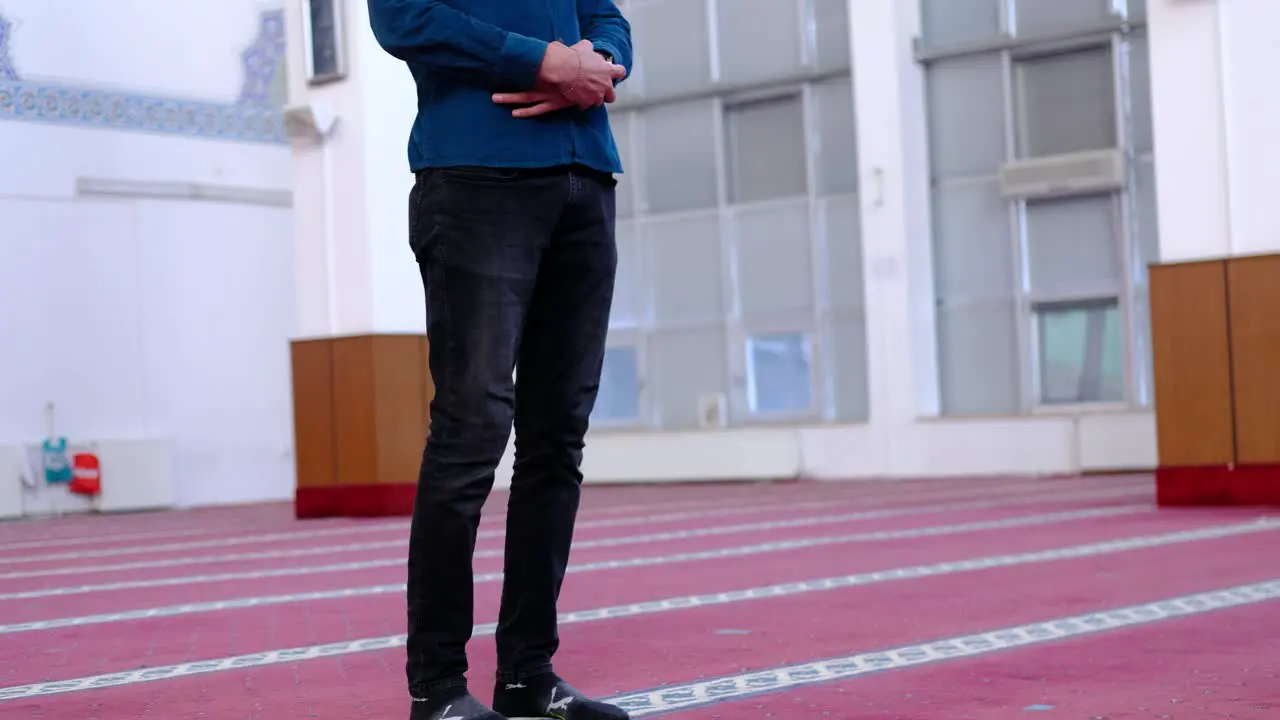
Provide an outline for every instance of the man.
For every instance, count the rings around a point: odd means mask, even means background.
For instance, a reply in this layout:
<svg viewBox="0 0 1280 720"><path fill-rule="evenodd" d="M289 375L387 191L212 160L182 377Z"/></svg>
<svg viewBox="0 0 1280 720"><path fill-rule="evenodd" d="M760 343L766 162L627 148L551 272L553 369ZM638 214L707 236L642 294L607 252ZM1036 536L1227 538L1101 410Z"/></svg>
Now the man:
<svg viewBox="0 0 1280 720"><path fill-rule="evenodd" d="M626 720L625 711L581 695L553 672L551 659L558 646L557 601L566 568L579 500L584 437L599 385L616 267L614 177L622 170L604 106L631 68L630 26L612 0L367 0L373 35L388 53L406 62L417 86L418 111L409 139L409 162L417 178L410 195L410 244L420 268L426 297L431 372L437 391L431 405L431 434L423 455L409 549L407 670L413 720L493 720L525 718L568 720ZM492 711L467 691L465 647L474 624L472 559L481 509L514 424L516 435L514 470L508 508L503 590L497 630L498 672Z"/></svg>

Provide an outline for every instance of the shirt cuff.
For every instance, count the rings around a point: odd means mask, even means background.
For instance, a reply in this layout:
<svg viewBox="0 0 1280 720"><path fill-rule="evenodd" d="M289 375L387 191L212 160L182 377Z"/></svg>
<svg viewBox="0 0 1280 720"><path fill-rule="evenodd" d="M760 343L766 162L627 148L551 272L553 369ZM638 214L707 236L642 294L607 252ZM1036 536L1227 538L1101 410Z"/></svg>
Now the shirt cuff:
<svg viewBox="0 0 1280 720"><path fill-rule="evenodd" d="M500 81L520 89L528 89L534 86L548 47L547 42L515 33L509 33L502 46L500 66L498 72Z"/></svg>

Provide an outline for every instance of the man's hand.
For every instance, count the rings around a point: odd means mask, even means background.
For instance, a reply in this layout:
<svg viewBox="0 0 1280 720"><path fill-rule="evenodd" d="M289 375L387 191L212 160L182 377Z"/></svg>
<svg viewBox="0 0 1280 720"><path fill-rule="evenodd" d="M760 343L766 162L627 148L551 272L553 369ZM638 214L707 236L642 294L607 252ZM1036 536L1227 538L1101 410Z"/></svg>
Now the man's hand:
<svg viewBox="0 0 1280 720"><path fill-rule="evenodd" d="M561 95L546 91L529 91L514 93L499 93L493 95L493 102L500 104L511 104L523 106L512 110L512 116L518 118L528 118L542 115L575 106L573 102Z"/></svg>
<svg viewBox="0 0 1280 720"><path fill-rule="evenodd" d="M538 76L540 90L558 95L581 109L587 109L614 100L613 81L625 78L626 70L622 66L613 64L594 52L592 43L585 39L571 47L555 42L549 44Z"/></svg>

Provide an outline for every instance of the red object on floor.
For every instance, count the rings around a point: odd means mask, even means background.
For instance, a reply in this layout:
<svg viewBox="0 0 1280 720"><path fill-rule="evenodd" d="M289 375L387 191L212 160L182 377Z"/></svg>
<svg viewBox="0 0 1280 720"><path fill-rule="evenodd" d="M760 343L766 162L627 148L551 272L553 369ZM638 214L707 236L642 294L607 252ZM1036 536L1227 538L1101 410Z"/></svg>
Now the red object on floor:
<svg viewBox="0 0 1280 720"><path fill-rule="evenodd" d="M1221 506L1280 506L1280 465L1195 466L1193 467L1163 467L1156 470L1157 500L1160 505L1168 507Z"/></svg>
<svg viewBox="0 0 1280 720"><path fill-rule="evenodd" d="M403 483L386 483L382 484L346 485L323 487L297 488L295 495L295 518L302 519L349 517L384 517L407 516L412 514L417 484Z"/></svg>

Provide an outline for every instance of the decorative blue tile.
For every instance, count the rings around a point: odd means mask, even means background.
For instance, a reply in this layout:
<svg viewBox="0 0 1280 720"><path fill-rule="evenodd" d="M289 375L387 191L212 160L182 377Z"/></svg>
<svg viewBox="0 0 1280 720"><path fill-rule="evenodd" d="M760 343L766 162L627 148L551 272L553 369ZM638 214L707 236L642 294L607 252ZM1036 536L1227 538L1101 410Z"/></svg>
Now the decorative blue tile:
<svg viewBox="0 0 1280 720"><path fill-rule="evenodd" d="M15 81L19 79L16 69L13 64L10 54L9 45L11 39L13 24L0 14L0 81Z"/></svg>
<svg viewBox="0 0 1280 720"><path fill-rule="evenodd" d="M266 10L260 13L258 34L254 42L241 53L241 60L244 77L239 103L258 106L272 105L271 90L278 72L282 72L286 49L284 13L282 9Z"/></svg>
<svg viewBox="0 0 1280 720"><path fill-rule="evenodd" d="M288 144L281 108L271 106L271 88L279 67L284 60L284 19L282 10L263 11L260 19L258 39L243 54L245 77L240 100L234 103L183 99L81 87L58 83L22 81L13 67L8 50L13 24L0 15L0 119L105 128L252 143Z"/></svg>

